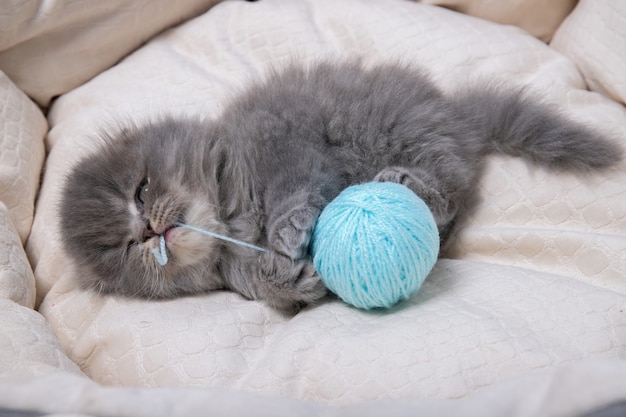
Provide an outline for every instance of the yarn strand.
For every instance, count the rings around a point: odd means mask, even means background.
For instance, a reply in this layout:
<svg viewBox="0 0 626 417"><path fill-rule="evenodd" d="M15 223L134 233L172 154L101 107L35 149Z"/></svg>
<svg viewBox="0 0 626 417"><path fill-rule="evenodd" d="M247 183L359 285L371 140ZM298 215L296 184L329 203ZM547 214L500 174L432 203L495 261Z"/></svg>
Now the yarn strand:
<svg viewBox="0 0 626 417"><path fill-rule="evenodd" d="M152 248L152 252L158 263L162 266L166 265L168 261L168 257L166 252L165 239L164 234L161 234L159 237L160 246L160 250L155 249L157 248Z"/></svg>
<svg viewBox="0 0 626 417"><path fill-rule="evenodd" d="M240 246L245 247L256 250L262 252L267 252L268 250L264 248L242 241L223 235L212 232L193 226L182 223L177 223L174 225L186 228L206 235L235 244Z"/></svg>
<svg viewBox="0 0 626 417"><path fill-rule="evenodd" d="M260 252L267 252L268 250L264 248L242 241L223 235L212 232L193 226L182 223L175 223L175 226L185 228L199 233L244 247L256 250ZM157 261L161 266L165 266L168 262L168 257L166 251L165 238L163 233L159 237L159 249L152 248L152 253Z"/></svg>

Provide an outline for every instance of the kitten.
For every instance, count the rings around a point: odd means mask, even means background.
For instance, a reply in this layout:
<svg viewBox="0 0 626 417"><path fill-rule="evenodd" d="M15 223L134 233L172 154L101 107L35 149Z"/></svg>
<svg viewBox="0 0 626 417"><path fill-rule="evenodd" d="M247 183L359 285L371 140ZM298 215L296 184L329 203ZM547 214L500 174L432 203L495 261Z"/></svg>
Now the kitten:
<svg viewBox="0 0 626 417"><path fill-rule="evenodd" d="M294 310L327 294L306 252L313 228L320 211L346 186L367 181L390 181L406 185L428 204L444 237L466 201L473 196L485 155L495 152L517 155L550 168L582 172L609 167L621 159L621 149L595 132L567 120L521 91L483 86L446 96L421 71L401 65L383 65L366 70L359 63L319 64L306 69L294 65L281 72L274 72L233 100L217 120L167 118L139 127L131 127L105 139L102 149L78 163L68 177L62 194L61 227L63 244L78 268L77 276L82 287L130 297L167 298L228 288L250 299L262 299L275 308ZM175 226L179 221L269 249L266 254ZM159 246L159 235L164 235L169 262L161 267L150 250Z"/></svg>

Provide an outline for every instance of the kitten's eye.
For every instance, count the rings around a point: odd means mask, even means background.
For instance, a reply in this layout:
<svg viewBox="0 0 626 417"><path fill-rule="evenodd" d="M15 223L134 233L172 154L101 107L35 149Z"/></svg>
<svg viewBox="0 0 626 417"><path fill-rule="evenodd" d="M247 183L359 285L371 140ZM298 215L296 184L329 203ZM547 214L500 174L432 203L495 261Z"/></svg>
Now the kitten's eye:
<svg viewBox="0 0 626 417"><path fill-rule="evenodd" d="M136 191L135 198L136 201L140 207L143 207L147 194L149 190L149 178L144 178L146 179L142 180L139 186Z"/></svg>

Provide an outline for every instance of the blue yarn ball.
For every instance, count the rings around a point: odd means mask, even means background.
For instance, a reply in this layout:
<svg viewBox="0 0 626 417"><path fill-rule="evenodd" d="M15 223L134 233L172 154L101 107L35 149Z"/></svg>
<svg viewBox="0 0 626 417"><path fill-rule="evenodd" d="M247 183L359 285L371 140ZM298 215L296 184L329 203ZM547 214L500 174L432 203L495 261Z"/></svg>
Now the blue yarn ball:
<svg viewBox="0 0 626 417"><path fill-rule="evenodd" d="M353 186L346 189L323 210L314 229L311 244L311 254L316 268L327 288L347 303L362 309L388 308L409 297L418 290L436 262L440 244L438 230L432 214L426 204L414 193L403 185L387 182L373 182Z"/></svg>

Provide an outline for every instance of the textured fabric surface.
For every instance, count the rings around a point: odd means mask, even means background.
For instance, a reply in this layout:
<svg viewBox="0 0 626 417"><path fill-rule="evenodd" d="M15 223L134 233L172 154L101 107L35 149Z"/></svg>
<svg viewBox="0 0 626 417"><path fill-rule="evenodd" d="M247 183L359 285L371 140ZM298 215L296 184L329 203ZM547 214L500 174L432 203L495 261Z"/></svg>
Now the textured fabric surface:
<svg viewBox="0 0 626 417"><path fill-rule="evenodd" d="M31 308L25 307L9 300L1 299L0 304L0 322L2 326L2 332L0 336L0 347L2 351L0 355L0 380L9 385L15 382L62 371L76 375L84 376L77 366L64 353L49 325L43 317ZM29 406L28 401L22 406Z"/></svg>
<svg viewBox="0 0 626 417"><path fill-rule="evenodd" d="M26 241L33 221L35 196L38 190L41 170L44 159L44 137L48 129L44 116L34 103L8 79L0 70L0 202L4 203L8 209L13 223L17 229L22 243Z"/></svg>
<svg viewBox="0 0 626 417"><path fill-rule="evenodd" d="M546 42L550 40L555 31L563 20L572 10L576 4L577 0L527 0L505 1L483 0L418 0L422 3L443 6L467 14L503 24L515 25L527 31L538 38Z"/></svg>
<svg viewBox="0 0 626 417"><path fill-rule="evenodd" d="M623 355L626 332L623 315L624 296L566 278L487 264L445 260L439 263L416 297L387 313L363 313L338 302L330 302L304 311L292 318L285 318L257 303L243 300L234 294L221 293L175 301L155 303L120 301L71 292L63 296L49 297L55 304L41 306L43 313L55 328L70 357L92 378L107 385L136 386L198 385L236 388L333 404L392 397L423 398L460 398L477 389L520 374L590 358L614 358Z"/></svg>
<svg viewBox="0 0 626 417"><path fill-rule="evenodd" d="M176 388L136 389L102 387L89 380L64 372L30 379L17 383L0 382L0 405L17 410L38 410L61 416L160 417L216 416L235 417L246 415L277 417L307 416L312 417L334 416L339 417L407 417L411 416L466 417L543 417L582 416L594 411L601 410L626 398L626 364L622 361L590 361L562 367L519 378L478 391L461 400L420 400L414 399L380 400L342 406L326 406L315 403L225 389Z"/></svg>
<svg viewBox="0 0 626 417"><path fill-rule="evenodd" d="M112 65L128 53L161 30L198 14L220 0L186 0L173 2L165 0L128 2L121 0L109 0L105 2L94 0L83 1L59 0L40 1L34 0L9 0L3 2L0 12L0 68L24 91L42 106L47 106L52 98L76 87Z"/></svg>
<svg viewBox="0 0 626 417"><path fill-rule="evenodd" d="M259 2L224 2L201 16L164 33L109 70L57 100L50 111L49 156L28 251L34 265L41 313L49 322L68 356L92 379L106 385L155 387L188 385L229 388L332 404L391 398L459 398L509 378L593 358L622 358L626 356L625 276L626 260L625 166L598 175L584 176L548 173L510 158L492 158L486 173L477 210L457 231L441 260L418 294L389 312L361 312L335 300L308 308L294 317L285 317L258 303L224 292L163 302L149 302L102 298L74 289L72 271L58 244L56 203L64 175L78 158L93 149L98 128L129 119L136 122L167 113L217 115L226 99L272 65L278 67L295 58L307 63L317 59L362 55L365 63L400 59L425 66L446 89L480 76L534 87L574 117L612 133L618 141L626 139L626 116L623 107L597 94L583 91L584 81L571 61L517 28L501 26L439 8L403 1L263 0Z"/></svg>
<svg viewBox="0 0 626 417"><path fill-rule="evenodd" d="M580 12L592 2L583 1L560 31L554 47L586 33L574 43L580 54L563 56L525 32L445 10L398 0L272 0L223 2L194 20L161 34L113 67L55 101L49 113L48 156L29 238L47 125L41 113L19 88L44 101L54 94L74 88L112 64L155 31L154 23L166 14L159 0L135 2L130 10L113 2L75 12L70 1L40 2L39 13L29 8L32 2L13 2L12 14L0 12L0 50L22 50L14 56L42 64L30 81L48 79L48 84L15 84L0 74L0 291L0 408L46 411L60 415L161 416L215 415L458 416L579 416L626 398L626 165L593 177L548 173L511 158L493 157L487 166L475 212L458 227L438 264L417 295L388 312L360 312L336 300L327 300L290 318L227 291L163 302L130 301L98 297L75 288L69 263L58 242L57 211L60 186L71 165L93 148L99 130L118 121L136 121L164 114L218 115L227 98L272 65L279 67L294 58L307 62L320 58L362 55L366 63L399 59L426 66L445 89L477 77L498 78L505 82L532 86L573 117L605 131L626 145L626 112L612 86L624 85L626 71L616 71L610 52L622 50L601 34L620 34L619 15L608 19L615 6L603 1L585 15L606 18L585 20ZM604 50L593 75L604 82L604 96L583 90L590 77L578 60ZM128 14L136 17L132 25L115 26L121 34L132 33L114 54L106 46L111 32L98 30ZM35 56L48 46L50 50L40 62ZM76 79L63 85L65 73ZM83 32L91 35L65 42ZM160 9L153 21L145 17ZM21 244L27 239L27 259ZM71 22L82 15L81 25Z"/></svg>
<svg viewBox="0 0 626 417"><path fill-rule="evenodd" d="M448 248L447 256L469 260L509 265L531 270L542 271L578 279L589 284L626 294L626 209L624 187L626 176L623 169L610 175L603 175L586 177L570 175L555 176L551 173L530 168L519 160L504 158L492 162L482 185L483 198L475 212L457 232L456 238Z"/></svg>
<svg viewBox="0 0 626 417"><path fill-rule="evenodd" d="M585 77L590 89L600 92L616 100L626 104L626 79L624 75L626 71L626 2L621 1L609 2L598 2L591 0L581 0L576 8L559 29L551 44L556 49L563 53L573 60Z"/></svg>
<svg viewBox="0 0 626 417"><path fill-rule="evenodd" d="M33 309L35 300L35 279L12 221L6 206L0 201L0 300L10 300L25 307Z"/></svg>
<svg viewBox="0 0 626 417"><path fill-rule="evenodd" d="M33 309L35 294L34 277L16 231L12 224L6 207L0 202L0 369L0 380L7 382L25 379L60 371L83 375L77 365L64 354L47 321ZM21 405L28 406L28 402Z"/></svg>

